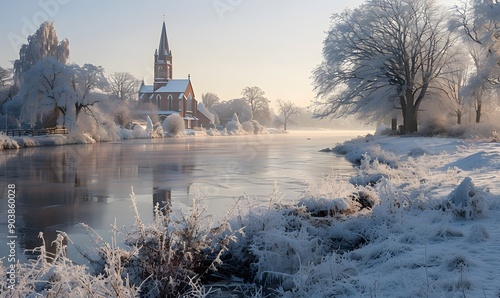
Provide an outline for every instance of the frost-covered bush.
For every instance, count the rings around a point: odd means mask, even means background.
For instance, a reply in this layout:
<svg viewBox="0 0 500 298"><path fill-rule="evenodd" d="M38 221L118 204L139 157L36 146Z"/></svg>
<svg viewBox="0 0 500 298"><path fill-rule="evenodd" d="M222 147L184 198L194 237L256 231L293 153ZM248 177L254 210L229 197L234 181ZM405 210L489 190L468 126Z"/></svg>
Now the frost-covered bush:
<svg viewBox="0 0 500 298"><path fill-rule="evenodd" d="M392 167L397 167L399 159L394 153L383 150L378 144L371 144L374 139L372 135L368 135L364 137L359 137L349 141L347 141L334 147L333 150L336 153L345 155L347 160L354 163L360 163L363 159L367 157L371 160L377 160L381 163L389 164ZM362 141L362 144L357 143ZM370 144L367 147L366 143Z"/></svg>
<svg viewBox="0 0 500 298"><path fill-rule="evenodd" d="M127 277L122 274L123 267L120 264L119 257L117 249L110 249L105 252L109 254L115 254L114 262L107 264L103 270L103 274L97 275L90 275L87 267L83 265L79 265L67 258L66 253L67 248L65 244L66 240L70 240L65 233L59 233L55 241L51 245L56 247L55 253L47 252L46 245L42 232L38 235L42 240L42 245L32 250L33 253L38 254L37 258L26 263L18 263L16 267L16 284L13 289L8 289L8 282L6 278L8 269L3 266L3 262L0 261L0 297L74 297L78 298L95 297L135 297L139 295L138 288L131 285Z"/></svg>
<svg viewBox="0 0 500 298"><path fill-rule="evenodd" d="M195 195L189 214L175 214L167 203L163 209L155 205L155 220L149 224L143 223L138 212L134 194L132 193L132 205L136 220L134 225L125 235L125 242L130 249L121 249L104 242L95 232L90 232L99 246L100 255L103 259L93 261L101 264L101 268L118 268L119 274L128 277L131 284L137 287L142 297L205 297L206 291L201 282L205 276L216 272L221 263L220 255L226 251L229 243L235 239L235 235L242 231L232 231L227 223L223 222L218 226L212 229L211 217L205 214L206 208L199 205L199 196Z"/></svg>
<svg viewBox="0 0 500 298"><path fill-rule="evenodd" d="M139 124L135 124L133 125L129 125L127 126L128 128L119 127L119 134L122 140L123 139L140 139L149 138L150 136L148 132L140 125Z"/></svg>
<svg viewBox="0 0 500 298"><path fill-rule="evenodd" d="M153 138L159 138L164 136L164 132L162 124L158 123L156 123L155 125L154 123L152 130L150 132L150 137Z"/></svg>
<svg viewBox="0 0 500 298"><path fill-rule="evenodd" d="M250 121L246 121L242 123L242 129L248 134L261 134L267 132L263 126L256 120L252 120Z"/></svg>
<svg viewBox="0 0 500 298"><path fill-rule="evenodd" d="M216 129L207 129L206 131L207 135L212 136L220 136L221 134L221 132Z"/></svg>
<svg viewBox="0 0 500 298"><path fill-rule="evenodd" d="M75 135L82 134L86 134L94 140L98 142L103 141L115 141L121 139L119 131L119 127L115 124L114 119L107 114L100 111L99 107L95 107L90 115L83 112L79 114L78 121L77 130L69 133Z"/></svg>
<svg viewBox="0 0 500 298"><path fill-rule="evenodd" d="M210 107L210 112L215 113L214 120L215 125L219 123L219 119L228 119L236 113L242 118L240 120L244 122L249 121L252 117L252 110L248 102L244 99L239 98L217 103Z"/></svg>
<svg viewBox="0 0 500 298"><path fill-rule="evenodd" d="M185 130L185 123L183 117L178 114L173 114L171 115L170 115L164 120L163 125L163 131L168 135L172 137L179 136L183 135Z"/></svg>
<svg viewBox="0 0 500 298"><path fill-rule="evenodd" d="M397 134L397 131L393 131L389 126L382 124L381 125L377 127L375 132L374 134L375 136L379 136L392 135Z"/></svg>
<svg viewBox="0 0 500 298"><path fill-rule="evenodd" d="M240 124L242 125L242 129L248 133L249 134L254 134L254 127L251 121L247 121Z"/></svg>
<svg viewBox="0 0 500 298"><path fill-rule="evenodd" d="M235 135L246 134L242 126L236 113L234 113L231 121L228 122L225 127L227 134L231 135Z"/></svg>
<svg viewBox="0 0 500 298"><path fill-rule="evenodd" d="M468 219L473 219L478 217L483 216L487 209L483 200L483 192L477 189L476 188L470 177L467 177L449 194L448 199L449 201L448 206L453 212L457 217Z"/></svg>
<svg viewBox="0 0 500 298"><path fill-rule="evenodd" d="M0 132L0 150L7 149L19 149L20 147L18 143L14 140L8 136L7 136L2 132Z"/></svg>
<svg viewBox="0 0 500 298"><path fill-rule="evenodd" d="M133 131L133 137L136 138L147 138L148 136L148 134L146 130L140 125L135 125L133 128L132 133Z"/></svg>

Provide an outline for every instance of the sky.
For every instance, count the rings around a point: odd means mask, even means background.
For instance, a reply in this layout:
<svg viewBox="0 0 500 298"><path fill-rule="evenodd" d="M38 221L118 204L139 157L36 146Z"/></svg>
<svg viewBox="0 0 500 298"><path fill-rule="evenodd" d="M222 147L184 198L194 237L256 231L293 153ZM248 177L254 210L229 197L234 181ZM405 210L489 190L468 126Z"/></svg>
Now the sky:
<svg viewBox="0 0 500 298"><path fill-rule="evenodd" d="M321 61L322 43L329 27L331 14L363 4L363 0L317 0L313 1L297 0L185 0L181 1L165 0L124 1L114 0L102 1L50 0L23 0L4 3L0 12L0 67L12 67L12 61L18 58L19 49L29 35L33 34L44 20L53 21L59 39L67 38L70 43L70 62L80 64L89 63L102 66L108 75L114 72L129 72L147 84L152 84L153 54L158 46L163 19L166 23L169 43L173 56L173 77L179 79L191 77L196 97L200 102L202 93L213 92L223 100L238 98L245 87L257 86L264 90L268 99L275 103L277 99L290 100L301 106L308 106L314 95L310 73ZM452 4L454 0L441 0Z"/></svg>

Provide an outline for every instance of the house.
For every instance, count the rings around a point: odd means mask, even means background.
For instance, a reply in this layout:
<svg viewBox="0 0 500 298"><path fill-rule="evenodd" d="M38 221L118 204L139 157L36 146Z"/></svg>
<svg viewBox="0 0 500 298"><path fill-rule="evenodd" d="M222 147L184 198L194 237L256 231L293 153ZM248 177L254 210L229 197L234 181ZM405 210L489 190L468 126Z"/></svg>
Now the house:
<svg viewBox="0 0 500 298"><path fill-rule="evenodd" d="M186 128L205 127L210 123L210 116L198 110L198 103L196 99L190 76L186 79L173 79L173 71L172 54L168 42L165 22L163 22L159 45L154 54L154 80L153 85L145 85L143 81L139 91L139 102L144 107L147 103L152 104L157 107L157 112L160 119L163 119L172 114L179 114L184 118Z"/></svg>

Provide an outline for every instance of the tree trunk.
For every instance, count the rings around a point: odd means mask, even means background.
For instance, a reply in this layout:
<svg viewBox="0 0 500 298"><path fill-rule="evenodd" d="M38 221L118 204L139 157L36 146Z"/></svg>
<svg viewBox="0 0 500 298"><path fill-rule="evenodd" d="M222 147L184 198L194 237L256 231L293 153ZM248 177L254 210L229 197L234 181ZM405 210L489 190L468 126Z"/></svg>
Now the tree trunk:
<svg viewBox="0 0 500 298"><path fill-rule="evenodd" d="M480 103L477 104L476 113L476 120L475 118L476 123L479 123L481 118L481 114L482 104Z"/></svg>
<svg viewBox="0 0 500 298"><path fill-rule="evenodd" d="M462 114L463 113L459 112L457 114L457 124L460 125L461 125L462 121Z"/></svg>
<svg viewBox="0 0 500 298"><path fill-rule="evenodd" d="M405 97L406 101L405 107L403 110L403 122L404 128L402 133L405 134L412 133L416 133L418 129L417 115L418 107L415 107L414 102L414 97L411 91L408 91Z"/></svg>

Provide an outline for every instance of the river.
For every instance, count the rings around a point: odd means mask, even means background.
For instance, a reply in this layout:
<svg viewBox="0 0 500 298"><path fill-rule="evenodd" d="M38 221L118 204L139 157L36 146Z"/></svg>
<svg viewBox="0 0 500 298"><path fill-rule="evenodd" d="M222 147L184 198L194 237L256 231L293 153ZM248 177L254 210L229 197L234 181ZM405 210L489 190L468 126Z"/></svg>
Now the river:
<svg viewBox="0 0 500 298"><path fill-rule="evenodd" d="M171 199L173 207L189 209L193 195L202 197L209 213L219 217L231 210L240 196L245 195L252 196L252 200L266 201L277 185L285 200L299 198L307 188L310 181L319 182L326 174L349 175L355 170L342 156L318 151L358 135L366 134L366 131L293 131L289 134L276 135L168 138L162 139L132 140L84 145L25 148L0 152L0 181L3 195L0 201L0 258L8 255L8 245L1 245L6 240L8 211L7 199L8 185L16 187L16 218L15 229L17 258L23 262L27 257L22 253L27 249L42 245L38 235L41 230L49 243L55 238L57 231L64 231L78 245L85 249L89 239L85 231L76 224L85 223L109 240L110 225L116 220L118 226L128 227L134 223L130 194L132 187L137 199L137 204L142 220L146 222L152 220L154 203ZM76 254L70 247L69 255Z"/></svg>

